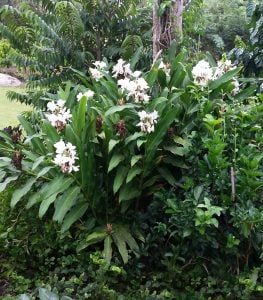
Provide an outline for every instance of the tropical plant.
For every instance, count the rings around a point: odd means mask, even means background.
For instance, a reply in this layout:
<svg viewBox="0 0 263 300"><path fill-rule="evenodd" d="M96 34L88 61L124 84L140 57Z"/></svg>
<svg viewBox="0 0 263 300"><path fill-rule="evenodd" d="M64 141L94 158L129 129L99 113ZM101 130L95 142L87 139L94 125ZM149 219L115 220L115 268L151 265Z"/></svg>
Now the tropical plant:
<svg viewBox="0 0 263 300"><path fill-rule="evenodd" d="M217 67L211 68L207 62L201 61L193 70L193 75L185 64L186 54L185 50L176 57L171 47L169 66L158 60L146 74L134 70L138 58L136 54L130 65L121 59L112 67L112 75L108 63L96 61L95 68L90 68L91 79L75 69L76 75L85 83L85 87L67 85L65 90L61 89L47 105L47 112L37 112L32 122L21 116L19 120L26 134L25 139L14 142L8 133L1 132L2 140L0 149L6 156L1 158L1 191L10 183L24 177L25 181L14 193L11 200L12 207L27 197L27 209L39 203L39 215L41 219L45 214L53 212L53 220L62 224L61 233L68 231L72 224L84 216L85 224L80 235L81 242L78 248L80 250L100 241L104 241L104 254L108 262L112 259L113 242L126 264L129 257L128 246L135 255L139 255L139 248L134 236L143 241L143 237L134 224L126 224L129 214L133 211L140 211L147 208L155 192L162 187L176 187L182 179L183 171L187 167L184 162L191 148L192 139L199 123L199 110L203 106L205 86L210 82L208 95L213 98L221 97L222 93L230 93L234 91L233 77L239 73L239 68L232 68L228 61L219 63ZM208 114L217 103L208 101L203 108ZM193 76L195 85L190 82Z"/></svg>

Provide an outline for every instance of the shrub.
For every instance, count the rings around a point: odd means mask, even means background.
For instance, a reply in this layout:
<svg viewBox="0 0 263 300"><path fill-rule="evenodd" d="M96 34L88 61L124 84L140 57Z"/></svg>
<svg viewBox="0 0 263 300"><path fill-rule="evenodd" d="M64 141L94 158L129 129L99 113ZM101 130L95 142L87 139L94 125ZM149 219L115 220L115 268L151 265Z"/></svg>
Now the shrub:
<svg viewBox="0 0 263 300"><path fill-rule="evenodd" d="M52 219L60 224L61 237L71 235L76 242L78 252L84 249L99 250L99 258L93 257L102 267L93 274L102 276L99 286L114 289L114 278L107 276L113 266L132 270L128 276L134 278L134 290L142 285L146 296L172 292L171 298L186 287L192 294L225 296L229 293L235 294L230 285L237 286L238 296L243 297L261 289L260 277L254 277L254 283L242 289L234 275L226 278L228 271L238 275L247 270L244 278L250 278L253 268L260 265L261 218L262 166L261 151L262 143L261 132L262 96L252 96L257 88L238 83L237 77L240 70L224 58L216 64L210 59L211 65L203 59L194 68L186 63L187 53L183 50L176 58L171 50L167 57L167 63L157 61L146 74L135 70L136 56L129 64L122 60L113 66L105 61L97 61L90 70L91 78L78 71L74 72L85 85L76 87L70 83L56 95L50 95L45 111L35 112L34 119L18 118L27 135L23 141L15 144L7 133L1 132L2 140L0 150L5 156L0 159L2 170L0 189L4 190L9 183L20 179L11 200L12 207L25 204L33 215L37 214L42 218ZM21 168L15 167L14 156L19 160ZM120 282L130 280L122 272ZM164 269L167 279L161 276ZM118 293L123 292L120 283ZM123 288L124 295L130 292Z"/></svg>

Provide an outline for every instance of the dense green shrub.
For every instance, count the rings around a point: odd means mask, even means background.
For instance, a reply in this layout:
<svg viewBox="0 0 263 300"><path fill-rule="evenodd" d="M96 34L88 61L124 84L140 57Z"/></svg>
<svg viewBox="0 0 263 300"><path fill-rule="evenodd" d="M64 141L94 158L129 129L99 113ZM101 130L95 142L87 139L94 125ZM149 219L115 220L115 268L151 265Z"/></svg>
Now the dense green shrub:
<svg viewBox="0 0 263 300"><path fill-rule="evenodd" d="M234 67L225 58L216 65L209 56L211 66L204 60L193 68L187 62L187 54L184 50L175 58L172 48L166 59L167 65L158 60L146 73L135 72L137 57L132 60L130 65L120 60L117 65L96 62L89 78L79 71L74 71L84 85L77 86L69 84L56 95L51 95L44 112L35 112L32 119L20 117L20 122L26 133L26 137L15 144L11 134L1 131L0 151L5 155L1 159L1 177L0 190L4 190L9 183L17 181L10 205L16 208L27 206L29 219L37 219L37 214L51 226L48 238L36 242L36 247L43 251L43 243L58 239L56 226L49 223L50 218L61 224L60 235L65 239L52 244L63 250L54 256L55 261L45 282L41 276L38 284L49 283L56 292L80 298L87 292L87 297L116 299L117 295L141 298L149 297L175 299L183 291L199 299L210 297L216 299L248 299L253 294L258 295L262 289L262 178L262 95L252 96L257 88L238 83L237 78L240 69ZM38 265L42 265L54 254L48 254ZM45 275L45 267L37 270Z"/></svg>

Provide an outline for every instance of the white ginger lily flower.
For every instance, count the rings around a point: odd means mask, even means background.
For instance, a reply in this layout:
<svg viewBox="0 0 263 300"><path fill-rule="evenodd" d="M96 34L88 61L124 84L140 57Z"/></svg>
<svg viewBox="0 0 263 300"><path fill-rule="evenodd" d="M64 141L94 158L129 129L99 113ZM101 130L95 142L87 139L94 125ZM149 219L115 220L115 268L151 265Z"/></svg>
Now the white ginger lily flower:
<svg viewBox="0 0 263 300"><path fill-rule="evenodd" d="M118 84L123 92L126 91L128 97L132 97L136 103L141 102L145 102L145 103L149 102L150 97L146 93L146 91L149 87L147 83L144 78L137 78L134 80L130 80L129 78L126 78L118 80Z"/></svg>
<svg viewBox="0 0 263 300"><path fill-rule="evenodd" d="M69 110L65 107L65 101L61 99L59 99L59 100L55 102L55 101L48 102L47 106L47 110L51 113L46 115L47 118L53 127L55 127L58 131L62 131L65 127L67 123L71 122L71 118L72 116Z"/></svg>
<svg viewBox="0 0 263 300"><path fill-rule="evenodd" d="M148 133L154 132L154 126L157 122L158 114L158 112L154 110L153 112L149 113L148 113L145 111L138 112L139 118L140 116L140 122L136 125L141 127L141 131Z"/></svg>
<svg viewBox="0 0 263 300"><path fill-rule="evenodd" d="M77 96L77 99L79 102L84 95L87 99L90 99L94 97L94 92L90 90L88 90L84 93L80 92Z"/></svg>
<svg viewBox="0 0 263 300"><path fill-rule="evenodd" d="M132 73L131 69L130 68L130 64L125 62L123 59L119 59L116 65L113 66L113 77L117 78L118 76L122 76L126 77L131 75Z"/></svg>
<svg viewBox="0 0 263 300"><path fill-rule="evenodd" d="M209 80L211 80L213 77L213 71L208 62L204 60L202 60L197 63L197 65L192 69L192 73L194 80L195 84L202 86L206 86Z"/></svg>
<svg viewBox="0 0 263 300"><path fill-rule="evenodd" d="M56 156L53 162L60 167L62 172L65 173L70 173L73 171L79 171L79 166L75 166L75 161L79 159L78 158L76 154L76 147L70 143L66 143L62 140L60 140L60 141L54 144L54 146L56 149Z"/></svg>
<svg viewBox="0 0 263 300"><path fill-rule="evenodd" d="M96 67L94 68L89 68L89 70L91 74L91 75L96 81L100 81L98 80L100 79L105 75L103 74L109 72L106 69L107 66L105 62L101 61L96 61L93 65Z"/></svg>
<svg viewBox="0 0 263 300"><path fill-rule="evenodd" d="M215 80L219 78L224 74L227 72L236 68L237 67L232 64L231 60L223 60L223 59L217 62L217 66L214 71L213 78L211 79Z"/></svg>

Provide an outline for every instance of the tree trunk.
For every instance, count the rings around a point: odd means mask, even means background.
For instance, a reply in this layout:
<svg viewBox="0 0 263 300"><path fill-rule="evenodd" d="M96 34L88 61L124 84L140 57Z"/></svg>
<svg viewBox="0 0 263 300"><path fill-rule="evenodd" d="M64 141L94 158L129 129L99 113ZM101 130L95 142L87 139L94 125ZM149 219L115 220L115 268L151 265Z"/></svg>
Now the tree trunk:
<svg viewBox="0 0 263 300"><path fill-rule="evenodd" d="M164 3L164 0L155 0L153 6L153 60L156 60L161 55L162 51L170 47L172 41L181 38L182 32L182 16L184 4L184 0L172 0L170 5L165 8L164 12L160 15L159 11L162 3Z"/></svg>

